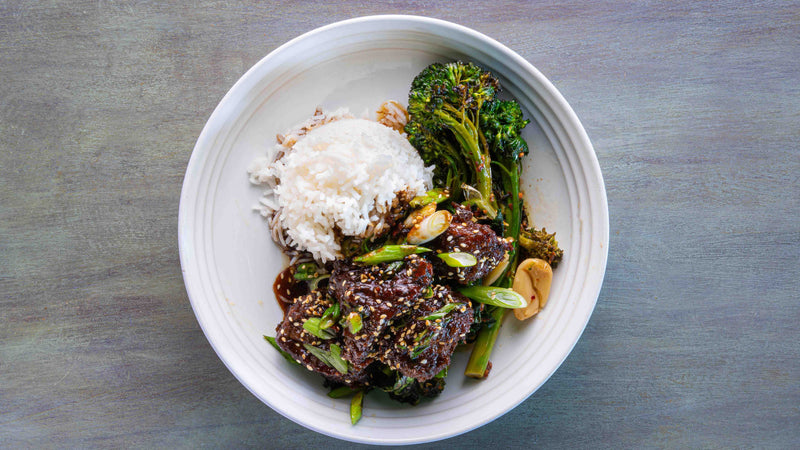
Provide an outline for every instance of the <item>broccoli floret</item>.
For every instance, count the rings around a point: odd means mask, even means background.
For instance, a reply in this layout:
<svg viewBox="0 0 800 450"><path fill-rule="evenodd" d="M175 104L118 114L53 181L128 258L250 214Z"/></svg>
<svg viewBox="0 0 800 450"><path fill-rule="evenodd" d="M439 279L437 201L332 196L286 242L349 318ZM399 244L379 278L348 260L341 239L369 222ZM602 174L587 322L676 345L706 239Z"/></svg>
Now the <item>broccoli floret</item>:
<svg viewBox="0 0 800 450"><path fill-rule="evenodd" d="M452 192L454 200L462 199L461 204L478 207L492 220L494 228L501 231L503 235L514 239L513 249L509 257L509 270L494 282L496 286L510 287L519 252L518 236L520 232L523 214L520 196L520 160L529 150L520 133L529 121L523 118L520 106L514 101L499 100L495 97L499 89L499 82L492 74L471 63L454 62L447 64L433 64L421 72L412 83L408 105L409 121L405 129L411 143L419 152L425 164L436 164L435 181L440 187L442 182ZM493 322L484 325L478 333L466 372L481 377L485 375L489 357L505 310L495 308L486 314Z"/></svg>
<svg viewBox="0 0 800 450"><path fill-rule="evenodd" d="M530 122L523 115L521 108L516 101L504 100L495 100L484 104L481 116L481 127L485 136L493 163L501 168L498 172L502 174L498 181L501 185L499 189L500 195L495 196L501 205L502 218L504 222L502 227L504 235L516 238L519 233L522 219L522 207L520 199L519 182L521 170L520 161L529 151L528 145L521 135L523 128ZM512 258L512 268L516 265L518 247L515 242Z"/></svg>
<svg viewBox="0 0 800 450"><path fill-rule="evenodd" d="M534 258L538 258L548 262L552 268L556 268L563 257L563 250L559 248L557 240L555 238L555 233L548 234L544 228L538 231L535 227L530 229L521 231L519 238L519 243L524 249L528 256Z"/></svg>
<svg viewBox="0 0 800 450"><path fill-rule="evenodd" d="M493 100L498 88L498 81L492 74L471 63L454 62L446 64L434 63L422 71L412 82L409 98L408 110L410 119L405 129L411 143L417 148L426 164L436 164L436 180L445 183L452 192L458 192L462 184L468 184L478 191L478 196L468 199L465 203L476 205L493 219L497 214L497 207L492 190L491 160L487 143L480 129L480 115L484 104Z"/></svg>
<svg viewBox="0 0 800 450"><path fill-rule="evenodd" d="M484 104L481 114L481 127L489 147L491 155L494 160L502 160L506 162L516 162L529 152L528 145L521 135L522 130L530 121L523 118L523 114L519 105L516 101L504 100L496 100Z"/></svg>

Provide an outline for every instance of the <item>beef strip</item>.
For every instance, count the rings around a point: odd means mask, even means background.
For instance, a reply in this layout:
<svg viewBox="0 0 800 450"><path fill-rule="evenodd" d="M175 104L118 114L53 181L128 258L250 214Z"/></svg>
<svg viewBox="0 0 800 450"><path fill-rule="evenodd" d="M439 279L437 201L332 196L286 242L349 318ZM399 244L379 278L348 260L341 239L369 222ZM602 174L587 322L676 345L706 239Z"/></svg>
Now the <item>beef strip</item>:
<svg viewBox="0 0 800 450"><path fill-rule="evenodd" d="M414 378L421 382L432 378L443 369L449 366L452 353L459 342L463 341L473 321L473 312L470 300L446 286L434 285L429 293L430 298L426 298L411 313L409 317L399 320L392 324L382 338L379 360L406 376ZM431 314L438 311L449 303L456 305L441 318L429 318Z"/></svg>
<svg viewBox="0 0 800 450"><path fill-rule="evenodd" d="M422 292L432 284L433 270L431 264L423 258L416 255L409 255L402 262L392 263L385 263L369 266L358 265L345 261L336 261L330 280L330 287L340 304L343 318L356 313L361 316L362 328L353 334L346 326L342 333L343 350L342 357L358 367L366 366L374 360L372 354L376 348L376 342L393 320L408 314L418 304Z"/></svg>
<svg viewBox="0 0 800 450"><path fill-rule="evenodd" d="M330 351L333 344L343 347L339 326L335 326L331 329L337 334L331 339L320 339L304 329L303 324L307 319L314 317L321 317L327 308L334 303L328 294L315 290L308 294L297 298L289 308L284 319L277 327L276 341L280 348L287 352L299 363L308 369L319 373L331 381L355 387L368 384L368 372L366 366L349 365L347 373L343 373L319 359L307 349L306 345L316 347L326 352Z"/></svg>
<svg viewBox="0 0 800 450"><path fill-rule="evenodd" d="M499 236L487 225L477 223L469 209L454 203L455 210L452 221L447 230L425 246L434 249L437 253L452 252L467 252L473 254L477 260L477 264L472 266L456 268L449 266L439 258L432 258L436 275L442 278L456 281L461 284L468 284L483 278L502 261L506 252L510 252L513 248L511 244Z"/></svg>

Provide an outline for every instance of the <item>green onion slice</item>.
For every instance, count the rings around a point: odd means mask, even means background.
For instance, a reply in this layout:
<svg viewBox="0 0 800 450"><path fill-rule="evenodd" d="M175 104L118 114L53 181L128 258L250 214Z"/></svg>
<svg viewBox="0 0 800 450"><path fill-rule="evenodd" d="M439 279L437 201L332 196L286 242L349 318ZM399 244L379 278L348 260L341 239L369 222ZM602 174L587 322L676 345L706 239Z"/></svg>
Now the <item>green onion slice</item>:
<svg viewBox="0 0 800 450"><path fill-rule="evenodd" d="M526 299L512 289L489 286L470 286L457 289L460 293L474 301L503 308L513 309L525 307L529 304Z"/></svg>
<svg viewBox="0 0 800 450"><path fill-rule="evenodd" d="M297 280L306 281L309 286L309 290L315 290L321 281L330 277L330 274L329 274L312 262L304 263L297 265L293 276Z"/></svg>
<svg viewBox="0 0 800 450"><path fill-rule="evenodd" d="M448 266L457 268L473 266L477 264L477 258L470 253L462 252L453 252L449 253L440 253L436 255L445 262Z"/></svg>
<svg viewBox="0 0 800 450"><path fill-rule="evenodd" d="M331 398L340 398L345 397L351 395L358 391L356 391L351 388L347 386L341 386L330 391L327 395Z"/></svg>
<svg viewBox="0 0 800 450"><path fill-rule="evenodd" d="M350 414L351 424L353 425L357 424L360 420L362 416L364 398L365 390L358 390L355 394L351 401L350 410Z"/></svg>
<svg viewBox="0 0 800 450"><path fill-rule="evenodd" d="M341 316L341 312L339 303L333 303L333 305L327 308L323 314L320 319L320 328L328 328L332 327Z"/></svg>
<svg viewBox="0 0 800 450"><path fill-rule="evenodd" d="M426 316L420 318L420 320L429 320L434 321L438 319L441 319L447 315L450 311L464 305L461 303L448 303L441 308Z"/></svg>
<svg viewBox="0 0 800 450"><path fill-rule="evenodd" d="M366 254L353 258L353 261L369 265L379 264L378 263L402 260L406 256L413 254L417 254L432 251L429 249L424 247L413 245L386 245Z"/></svg>
<svg viewBox="0 0 800 450"><path fill-rule="evenodd" d="M304 344L304 346L308 351L322 362L330 367L331 367L343 374L348 373L348 363L341 358L341 348L336 344L330 344L330 350L325 350L312 346L308 344Z"/></svg>
<svg viewBox="0 0 800 450"><path fill-rule="evenodd" d="M336 333L328 327L324 326L321 318L313 317L307 319L303 324L303 328L317 338L325 340L334 338L336 335Z"/></svg>
<svg viewBox="0 0 800 450"><path fill-rule="evenodd" d="M307 263L303 263L296 266L295 271L293 276L297 280L307 280L316 278L320 276L319 271L319 267L314 263L311 262Z"/></svg>
<svg viewBox="0 0 800 450"><path fill-rule="evenodd" d="M288 361L296 365L300 365L300 363L293 358L290 354L281 349L277 343L276 339L273 337L264 335L263 338L269 343Z"/></svg>
<svg viewBox="0 0 800 450"><path fill-rule="evenodd" d="M354 311L353 311L344 319L351 334L357 333L363 328L363 323L361 315Z"/></svg>
<svg viewBox="0 0 800 450"><path fill-rule="evenodd" d="M410 202L409 205L414 208L419 208L431 203L439 203L443 202L449 198L449 192L445 189L440 188L436 188L429 191L422 195L414 197Z"/></svg>

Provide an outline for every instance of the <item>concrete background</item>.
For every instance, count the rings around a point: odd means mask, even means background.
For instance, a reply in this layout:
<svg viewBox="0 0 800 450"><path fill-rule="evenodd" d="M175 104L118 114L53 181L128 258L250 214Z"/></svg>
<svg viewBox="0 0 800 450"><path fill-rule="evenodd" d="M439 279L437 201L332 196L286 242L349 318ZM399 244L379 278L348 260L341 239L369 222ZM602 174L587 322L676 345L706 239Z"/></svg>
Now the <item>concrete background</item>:
<svg viewBox="0 0 800 450"><path fill-rule="evenodd" d="M800 448L800 281L800 3L795 1L635 2L394 2L108 1L0 2L0 447L358 447L311 432L270 410L236 381L213 352L195 320L182 283L177 244L177 210L183 174L197 136L220 98L249 67L282 43L306 31L337 20L377 13L411 13L451 20L483 32L512 48L542 71L570 102L594 143L607 186L612 234L605 283L589 326L567 361L541 389L511 412L485 427L433 445L463 448L538 446L564 448L680 447Z"/></svg>

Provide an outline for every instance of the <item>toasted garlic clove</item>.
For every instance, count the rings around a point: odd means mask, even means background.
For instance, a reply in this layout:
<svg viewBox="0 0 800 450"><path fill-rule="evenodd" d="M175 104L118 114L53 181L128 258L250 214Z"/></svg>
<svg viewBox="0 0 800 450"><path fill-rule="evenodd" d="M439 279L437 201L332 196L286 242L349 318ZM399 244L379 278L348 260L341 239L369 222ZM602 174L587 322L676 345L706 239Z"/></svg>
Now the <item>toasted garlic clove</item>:
<svg viewBox="0 0 800 450"><path fill-rule="evenodd" d="M414 225L407 236L407 242L416 245L425 243L432 240L447 230L452 220L452 214L445 210L440 210L425 218L419 223Z"/></svg>
<svg viewBox="0 0 800 450"><path fill-rule="evenodd" d="M409 215L405 220L403 224L405 228L412 228L416 224L420 223L424 219L430 216L435 213L437 207L436 203L429 203L423 207L416 210L412 211Z"/></svg>
<svg viewBox="0 0 800 450"><path fill-rule="evenodd" d="M482 283L483 286L488 286L492 284L503 274L509 263L509 253L505 251L504 257L496 267L489 272L483 280Z"/></svg>
<svg viewBox="0 0 800 450"><path fill-rule="evenodd" d="M515 317L520 320L525 320L537 314L545 305L549 296L552 280L552 268L546 261L535 258L529 258L518 265L513 284L513 289L530 302L527 307L514 310Z"/></svg>

